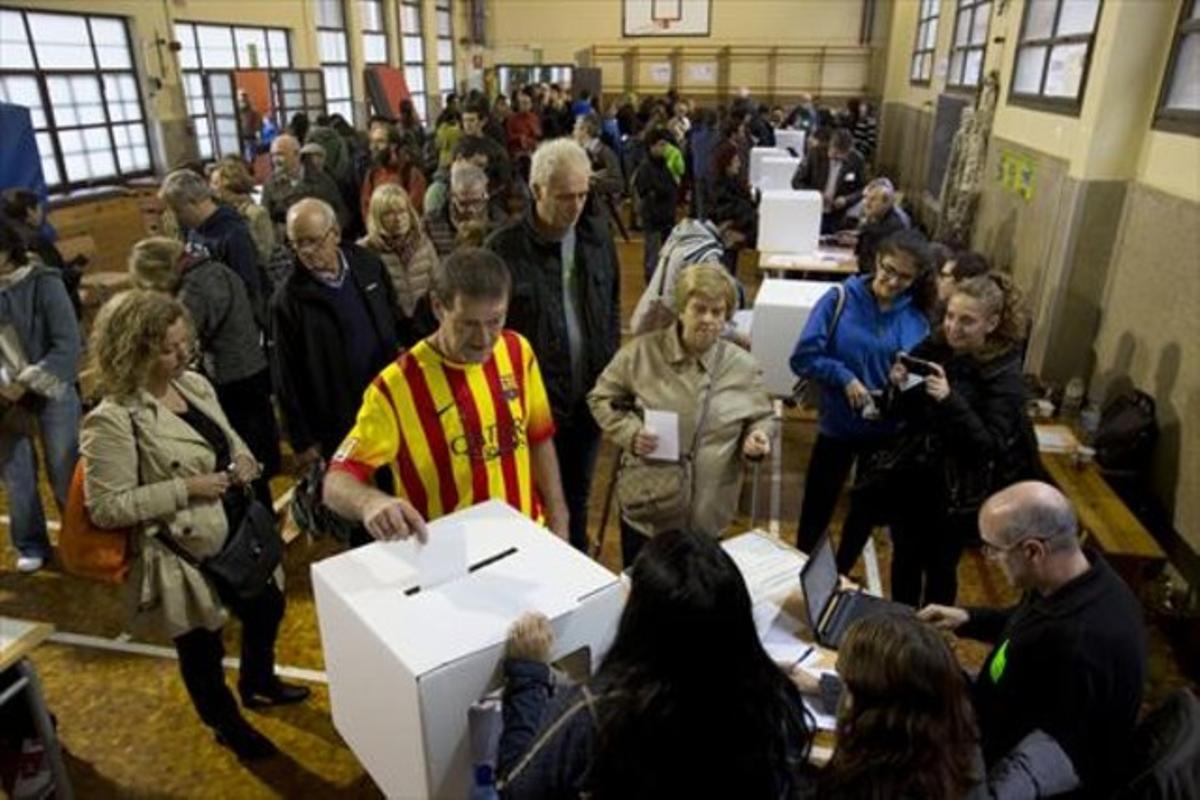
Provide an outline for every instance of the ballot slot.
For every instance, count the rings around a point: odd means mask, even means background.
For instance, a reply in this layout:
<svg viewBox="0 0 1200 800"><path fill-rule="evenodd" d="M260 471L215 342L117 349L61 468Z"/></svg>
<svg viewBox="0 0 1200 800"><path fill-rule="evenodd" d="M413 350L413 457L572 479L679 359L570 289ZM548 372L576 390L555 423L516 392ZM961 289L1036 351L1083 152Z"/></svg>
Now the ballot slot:
<svg viewBox="0 0 1200 800"><path fill-rule="evenodd" d="M468 566L467 573L471 574L517 554L519 550L517 546L512 546L495 554L482 559ZM411 596L420 592L422 587L418 584L401 590L405 596Z"/></svg>

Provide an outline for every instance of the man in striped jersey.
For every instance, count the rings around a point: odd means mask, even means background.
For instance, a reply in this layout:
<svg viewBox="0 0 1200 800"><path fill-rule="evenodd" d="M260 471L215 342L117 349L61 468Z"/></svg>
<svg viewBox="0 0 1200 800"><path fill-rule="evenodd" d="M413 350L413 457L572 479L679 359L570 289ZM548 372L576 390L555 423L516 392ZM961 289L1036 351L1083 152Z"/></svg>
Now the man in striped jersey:
<svg viewBox="0 0 1200 800"><path fill-rule="evenodd" d="M361 522L376 539L426 537L425 521L489 499L501 499L566 538L568 517L554 444L555 425L538 363L529 343L517 333L504 329L511 287L510 273L500 257L481 248L463 248L439 264L434 273L430 296L439 329L385 368L367 388L355 425L335 454L324 484L324 500L336 512ZM376 489L372 477L382 467L390 469L396 497Z"/></svg>

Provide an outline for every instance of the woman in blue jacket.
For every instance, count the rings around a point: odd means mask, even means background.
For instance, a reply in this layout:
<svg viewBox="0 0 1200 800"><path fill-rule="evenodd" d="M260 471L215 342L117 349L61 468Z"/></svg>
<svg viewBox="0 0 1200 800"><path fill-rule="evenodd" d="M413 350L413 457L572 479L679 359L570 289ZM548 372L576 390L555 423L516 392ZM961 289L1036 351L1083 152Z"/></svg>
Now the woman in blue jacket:
<svg viewBox="0 0 1200 800"><path fill-rule="evenodd" d="M874 273L850 278L818 301L793 351L790 364L795 375L815 381L820 389L818 434L807 471L798 530L798 547L808 553L828 527L839 493L855 462L874 451L896 432L895 423L880 419L875 400L887 389L889 371L899 352L909 350L929 335L929 317L937 298L928 244L920 233L906 229L891 236L878 247ZM838 571L845 573L854 565L870 533L874 516L861 500L852 494L850 510L844 524L837 554Z"/></svg>
<svg viewBox="0 0 1200 800"><path fill-rule="evenodd" d="M60 272L30 259L20 234L7 223L0 222L0 469L11 515L10 534L18 554L17 569L25 574L39 570L50 555L45 516L39 495L36 455L32 439L34 427L40 432L41 444L54 495L61 510L65 502L77 458L80 402L75 386L81 342L75 314Z"/></svg>

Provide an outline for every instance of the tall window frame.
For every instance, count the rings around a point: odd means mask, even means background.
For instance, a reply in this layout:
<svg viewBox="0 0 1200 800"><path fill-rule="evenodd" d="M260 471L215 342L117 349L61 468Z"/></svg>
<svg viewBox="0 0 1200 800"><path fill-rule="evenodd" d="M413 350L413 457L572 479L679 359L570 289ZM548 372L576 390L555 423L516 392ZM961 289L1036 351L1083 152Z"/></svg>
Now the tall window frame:
<svg viewBox="0 0 1200 800"><path fill-rule="evenodd" d="M437 72L439 96L444 106L447 95L456 91L454 30L453 21L453 7L452 0L435 0L437 60Z"/></svg>
<svg viewBox="0 0 1200 800"><path fill-rule="evenodd" d="M1082 108L1096 33L1103 10L1104 0L1028 0L1024 7L1008 95L1008 103L1041 110L1077 116Z"/></svg>
<svg viewBox="0 0 1200 800"><path fill-rule="evenodd" d="M947 87L951 89L975 90L981 82L989 32L992 7L992 0L957 0L954 28L947 78Z"/></svg>
<svg viewBox="0 0 1200 800"><path fill-rule="evenodd" d="M153 174L154 166L144 105L128 21L121 16L0 6L0 100L29 108L44 177L49 190L54 193L121 183L129 179Z"/></svg>
<svg viewBox="0 0 1200 800"><path fill-rule="evenodd" d="M421 0L398 0L397 9L401 50L401 57L406 83L415 109L421 120L428 122L428 114L426 80L426 64Z"/></svg>
<svg viewBox="0 0 1200 800"><path fill-rule="evenodd" d="M931 82L934 68L937 40L940 0L919 0L920 4L917 24L910 64L910 83L914 85L928 86Z"/></svg>
<svg viewBox="0 0 1200 800"><path fill-rule="evenodd" d="M384 0L358 0L363 48L364 65L386 65L390 63L390 42L385 12Z"/></svg>
<svg viewBox="0 0 1200 800"><path fill-rule="evenodd" d="M1162 80L1153 128L1161 130L1200 136L1200 0L1184 0L1181 4L1180 12L1170 56Z"/></svg>
<svg viewBox="0 0 1200 800"><path fill-rule="evenodd" d="M346 18L346 8L344 0L313 0L316 10L318 59L324 78L325 101L327 114L341 114L351 125L355 124L353 83L351 69L349 39Z"/></svg>
<svg viewBox="0 0 1200 800"><path fill-rule="evenodd" d="M230 142L228 104L228 82L223 76L232 70L273 69L289 69L292 65L290 29L281 27L237 25L179 19L174 24L175 39L180 43L179 58L181 77L189 119L196 133L198 150L202 160L208 161L229 153L240 153L240 142Z"/></svg>

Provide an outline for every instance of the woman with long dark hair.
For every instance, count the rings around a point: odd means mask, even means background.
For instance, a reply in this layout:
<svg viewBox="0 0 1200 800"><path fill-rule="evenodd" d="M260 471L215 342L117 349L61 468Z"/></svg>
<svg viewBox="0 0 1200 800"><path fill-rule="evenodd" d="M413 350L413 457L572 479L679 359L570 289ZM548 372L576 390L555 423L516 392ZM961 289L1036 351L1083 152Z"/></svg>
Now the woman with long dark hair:
<svg viewBox="0 0 1200 800"><path fill-rule="evenodd" d="M905 798L928 800L958 800L978 781L983 768L967 680L938 631L906 615L877 615L853 623L839 649L837 667L843 686L838 711L836 749L820 780L816 797L833 799L894 800Z"/></svg>
<svg viewBox="0 0 1200 800"><path fill-rule="evenodd" d="M1059 795L1079 786L1072 763L1059 744L1041 730L1033 730L987 772L967 679L940 631L910 615L884 614L866 617L851 625L838 651L837 676L825 676L818 682L801 668L792 674L802 692L821 695L825 704L837 709L836 749L817 781L811 796L816 800L1028 800Z"/></svg>
<svg viewBox="0 0 1200 800"><path fill-rule="evenodd" d="M587 796L598 799L688 797L789 798L803 795L812 784L807 759L811 735L798 691L761 648L752 617L750 600L740 571L712 536L671 530L650 539L633 566L631 591L613 645L590 683L554 691L547 662L553 634L543 616L524 617L513 627L505 669L504 727L499 756L502 793L508 798Z"/></svg>

